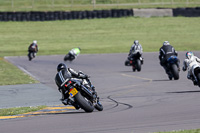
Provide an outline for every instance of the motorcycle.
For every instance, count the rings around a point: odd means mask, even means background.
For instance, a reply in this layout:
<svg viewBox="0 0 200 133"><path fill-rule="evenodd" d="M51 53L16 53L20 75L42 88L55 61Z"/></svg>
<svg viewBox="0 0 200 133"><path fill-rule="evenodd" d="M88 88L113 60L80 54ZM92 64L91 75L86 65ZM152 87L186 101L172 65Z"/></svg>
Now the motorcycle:
<svg viewBox="0 0 200 133"><path fill-rule="evenodd" d="M29 61L30 61L34 58L36 57L36 52L33 52L29 51L28 56Z"/></svg>
<svg viewBox="0 0 200 133"><path fill-rule="evenodd" d="M178 80L179 78L179 73L178 64L177 66L178 61L179 61L177 56L173 55L174 56L170 56L167 60L167 65L168 73L167 73L170 80L172 80L173 77L175 79L173 80Z"/></svg>
<svg viewBox="0 0 200 133"><path fill-rule="evenodd" d="M198 85L200 88L200 66L198 66L193 68L192 69L192 78L191 78L194 84L194 85Z"/></svg>
<svg viewBox="0 0 200 133"><path fill-rule="evenodd" d="M142 58L140 53L138 52L137 54L133 56L133 54L132 54L127 58L129 59L125 61L125 66L132 66L133 73L134 72L136 71L134 70L141 71L141 67L143 63L143 58Z"/></svg>
<svg viewBox="0 0 200 133"><path fill-rule="evenodd" d="M75 55L74 55L70 53L69 52L66 56L65 54L64 61L73 61L75 59Z"/></svg>
<svg viewBox="0 0 200 133"><path fill-rule="evenodd" d="M79 79L71 78L71 77L68 73L66 76L67 78L62 84L61 86L65 87L63 88L65 92L66 96L70 100L71 104L72 105L77 109L81 108L86 112L93 112L94 108L98 110L98 111L102 111L103 109L103 105L100 103L99 98L97 95L98 94L93 94L91 90L86 87L87 86L82 85L82 83ZM87 80L89 80L88 78ZM92 85L91 87L93 87Z"/></svg>

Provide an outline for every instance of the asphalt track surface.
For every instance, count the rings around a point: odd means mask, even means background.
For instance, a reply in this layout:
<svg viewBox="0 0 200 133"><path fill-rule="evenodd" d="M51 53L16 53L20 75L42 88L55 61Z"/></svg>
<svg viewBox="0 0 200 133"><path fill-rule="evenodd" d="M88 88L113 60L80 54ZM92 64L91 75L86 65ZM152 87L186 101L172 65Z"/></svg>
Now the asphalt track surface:
<svg viewBox="0 0 200 133"><path fill-rule="evenodd" d="M180 79L176 81L170 81L165 73L163 68L159 65L158 57L158 53L143 53L144 63L141 72L132 72L131 67L124 66L124 62L128 54L122 53L120 54L94 54L80 55L74 62L66 62L66 64L76 70L80 70L91 76L91 80L97 91L104 108L102 112L96 110L91 113L86 113L82 110L69 110L65 112L35 116L36 117L29 117L4 120L0 120L0 133L51 133L100 133L143 133L189 129L195 129L200 128L200 88L192 85L194 84L186 78L187 73L182 71L180 73ZM56 55L54 56L37 56L32 62L28 61L27 57L7 57L6 59L26 71L50 89L55 89L55 93L59 94L56 86L54 80L58 63L63 62L64 55ZM181 61L181 68L185 53L186 52L179 52L179 57ZM61 97L50 97L55 100L57 100ZM198 56L200 57L200 52L193 52Z"/></svg>

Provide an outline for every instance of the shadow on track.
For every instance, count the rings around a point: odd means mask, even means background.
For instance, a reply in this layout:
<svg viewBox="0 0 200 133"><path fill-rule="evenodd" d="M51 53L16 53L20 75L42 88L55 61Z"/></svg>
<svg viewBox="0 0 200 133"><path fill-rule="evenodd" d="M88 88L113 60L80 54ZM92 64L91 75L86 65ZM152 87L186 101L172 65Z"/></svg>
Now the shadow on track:
<svg viewBox="0 0 200 133"><path fill-rule="evenodd" d="M179 94L184 93L199 93L200 91L200 90L195 90L197 91L183 91L171 92L165 92L168 93L173 93L171 94L176 93L181 93Z"/></svg>

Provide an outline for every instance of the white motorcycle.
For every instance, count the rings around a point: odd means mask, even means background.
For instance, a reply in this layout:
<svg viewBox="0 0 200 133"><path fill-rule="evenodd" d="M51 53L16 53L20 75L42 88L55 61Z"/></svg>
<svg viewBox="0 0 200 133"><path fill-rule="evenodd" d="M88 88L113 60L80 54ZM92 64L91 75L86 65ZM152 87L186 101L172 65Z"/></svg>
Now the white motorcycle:
<svg viewBox="0 0 200 133"><path fill-rule="evenodd" d="M194 85L198 85L200 88L200 66L194 65L192 68L192 75L191 80L193 81Z"/></svg>

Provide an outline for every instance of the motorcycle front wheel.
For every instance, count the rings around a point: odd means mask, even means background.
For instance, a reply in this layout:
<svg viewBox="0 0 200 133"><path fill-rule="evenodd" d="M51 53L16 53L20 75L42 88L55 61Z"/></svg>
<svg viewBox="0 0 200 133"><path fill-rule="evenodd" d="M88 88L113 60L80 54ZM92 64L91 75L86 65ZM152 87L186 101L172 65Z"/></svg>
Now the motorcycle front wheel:
<svg viewBox="0 0 200 133"><path fill-rule="evenodd" d="M95 108L99 111L103 111L103 105L101 103L97 102L97 105L96 103Z"/></svg>
<svg viewBox="0 0 200 133"><path fill-rule="evenodd" d="M70 59L70 57L68 53L64 58L64 61L66 61Z"/></svg>
<svg viewBox="0 0 200 133"><path fill-rule="evenodd" d="M79 92L75 95L74 99L75 97L75 103L76 101L78 105L86 112L92 112L94 109L94 107L91 101L86 98L82 96L80 92Z"/></svg>

